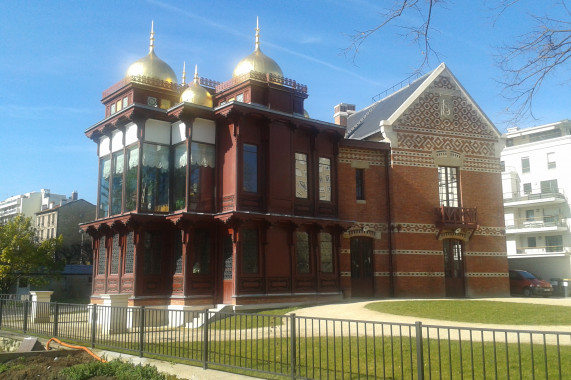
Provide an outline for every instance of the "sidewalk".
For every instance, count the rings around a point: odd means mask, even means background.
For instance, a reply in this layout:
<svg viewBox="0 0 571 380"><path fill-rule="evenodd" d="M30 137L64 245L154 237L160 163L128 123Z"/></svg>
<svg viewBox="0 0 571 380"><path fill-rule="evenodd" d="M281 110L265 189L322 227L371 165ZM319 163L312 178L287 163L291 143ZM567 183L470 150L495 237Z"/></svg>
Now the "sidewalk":
<svg viewBox="0 0 571 380"><path fill-rule="evenodd" d="M504 329L509 328L525 330L552 331L571 332L571 298L538 298L510 297L508 298L497 298L465 299L469 301L487 301L506 302L527 303L565 306L570 308L570 316L568 325L557 326L519 325L517 326L461 322L395 315L368 310L365 306L370 303L381 302L391 302L412 301L417 299L366 299L355 300L334 304L323 305L299 309L294 312L296 316L317 318L321 317L379 322L408 323L413 324L419 320L426 325L436 325L466 327L500 329ZM451 300L449 298L440 300ZM426 299L418 299L425 301Z"/></svg>

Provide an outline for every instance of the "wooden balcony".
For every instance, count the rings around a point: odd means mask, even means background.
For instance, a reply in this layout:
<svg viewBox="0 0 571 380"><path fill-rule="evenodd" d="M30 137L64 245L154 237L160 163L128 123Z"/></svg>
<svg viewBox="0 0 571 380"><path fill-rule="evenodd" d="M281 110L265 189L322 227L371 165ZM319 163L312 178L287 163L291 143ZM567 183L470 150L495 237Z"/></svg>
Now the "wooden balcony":
<svg viewBox="0 0 571 380"><path fill-rule="evenodd" d="M454 230L459 228L465 230L474 230L478 228L477 209L475 208L451 207L442 206L435 209L436 220L435 223L441 232L443 229Z"/></svg>

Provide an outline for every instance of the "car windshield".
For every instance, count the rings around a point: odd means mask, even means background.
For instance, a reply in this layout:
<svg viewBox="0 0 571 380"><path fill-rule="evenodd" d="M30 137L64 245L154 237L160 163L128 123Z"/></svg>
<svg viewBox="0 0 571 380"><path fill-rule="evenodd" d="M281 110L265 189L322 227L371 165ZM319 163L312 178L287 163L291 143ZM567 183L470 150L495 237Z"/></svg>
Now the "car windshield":
<svg viewBox="0 0 571 380"><path fill-rule="evenodd" d="M537 277L530 273L525 271L521 271L523 272L520 272L521 276L527 279L536 279Z"/></svg>

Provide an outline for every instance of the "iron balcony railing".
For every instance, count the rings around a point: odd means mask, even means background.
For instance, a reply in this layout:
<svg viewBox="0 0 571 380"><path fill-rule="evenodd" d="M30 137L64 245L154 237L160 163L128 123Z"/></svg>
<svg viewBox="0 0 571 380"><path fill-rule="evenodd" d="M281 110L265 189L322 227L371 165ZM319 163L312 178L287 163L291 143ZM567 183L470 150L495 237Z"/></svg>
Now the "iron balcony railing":
<svg viewBox="0 0 571 380"><path fill-rule="evenodd" d="M169 310L143 307L119 307L32 302L8 297L0 299L0 330L67 339L95 347L132 353L141 356L161 357L180 360L205 368L212 367L243 370L259 376L269 375L293 379L563 379L571 379L571 331L554 331L478 328L399 323L392 323L282 315Z"/></svg>
<svg viewBox="0 0 571 380"><path fill-rule="evenodd" d="M477 228L478 223L477 212L476 208L453 207L441 206L435 209L436 220L436 224L438 227L457 228L464 228L473 229Z"/></svg>

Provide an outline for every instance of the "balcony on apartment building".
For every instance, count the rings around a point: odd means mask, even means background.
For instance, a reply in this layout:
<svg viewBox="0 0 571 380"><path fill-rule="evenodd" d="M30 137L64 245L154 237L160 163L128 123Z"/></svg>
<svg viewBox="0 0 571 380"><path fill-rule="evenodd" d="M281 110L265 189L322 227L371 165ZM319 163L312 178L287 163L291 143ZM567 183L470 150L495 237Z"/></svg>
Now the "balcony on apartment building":
<svg viewBox="0 0 571 380"><path fill-rule="evenodd" d="M554 256L568 255L571 251L571 247L565 247L562 245L549 245L545 246L525 247L518 247L515 255L511 254L508 250L508 256L528 257L547 256L547 255Z"/></svg>
<svg viewBox="0 0 571 380"><path fill-rule="evenodd" d="M436 222L435 223L437 227L441 229L455 229L460 228L468 230L475 230L478 226L477 209L475 208L453 207L441 206L435 209Z"/></svg>
<svg viewBox="0 0 571 380"><path fill-rule="evenodd" d="M518 192L504 193L503 199L504 203L504 207L511 207L535 205L550 205L554 204L567 203L566 196L562 188L557 188L553 189L542 189L542 191L536 192L529 191L522 194Z"/></svg>
<svg viewBox="0 0 571 380"><path fill-rule="evenodd" d="M555 216L545 216L541 217L525 218L510 220L506 220L506 235L513 234L538 233L562 231L569 231L566 219Z"/></svg>

